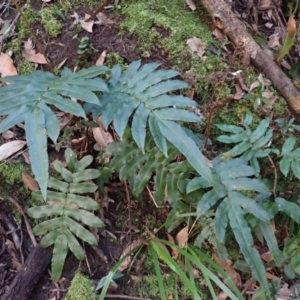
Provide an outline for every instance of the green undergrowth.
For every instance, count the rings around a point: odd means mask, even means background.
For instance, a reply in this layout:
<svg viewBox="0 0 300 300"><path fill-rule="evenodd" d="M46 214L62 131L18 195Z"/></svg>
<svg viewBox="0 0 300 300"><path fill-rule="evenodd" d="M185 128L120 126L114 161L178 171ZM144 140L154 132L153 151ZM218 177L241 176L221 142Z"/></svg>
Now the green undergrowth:
<svg viewBox="0 0 300 300"><path fill-rule="evenodd" d="M212 29L208 23L203 23L203 20L207 19L207 13L201 8L193 12L180 0L168 1L157 1L153 0L149 2L139 0L137 1L127 1L122 4L121 11L125 18L121 25L123 32L128 32L139 39L142 56L146 57L150 57L154 49L162 56L167 56L172 63L174 68L180 71L193 86L194 84L196 92L200 93L207 98L212 92L212 85L207 80L215 71L226 71L228 67L220 57L211 54L208 50L210 44L217 43L213 40L212 33ZM203 63L197 55L191 52L186 41L194 36L208 43L206 51L207 60ZM228 94L229 90L225 88L223 91L224 96ZM217 84L213 87L217 90Z"/></svg>
<svg viewBox="0 0 300 300"><path fill-rule="evenodd" d="M95 299L93 295L94 295L94 288L91 280L89 279L81 273L77 272L74 277L72 281L67 295L65 299L68 300L91 300Z"/></svg>
<svg viewBox="0 0 300 300"><path fill-rule="evenodd" d="M22 173L31 173L30 166L26 165L22 163L2 163L0 166L0 183L1 181L0 190L0 197L14 196L18 197L21 201L26 199L30 197L30 193L26 187L25 189L22 179Z"/></svg>

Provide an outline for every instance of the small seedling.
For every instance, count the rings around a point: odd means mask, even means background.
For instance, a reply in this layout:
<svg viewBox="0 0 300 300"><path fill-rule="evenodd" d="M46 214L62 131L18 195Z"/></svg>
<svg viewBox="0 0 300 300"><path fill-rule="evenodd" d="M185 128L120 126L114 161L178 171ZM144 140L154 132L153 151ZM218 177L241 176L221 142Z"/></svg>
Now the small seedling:
<svg viewBox="0 0 300 300"><path fill-rule="evenodd" d="M77 39L80 43L78 47L78 49L77 53L80 55L87 54L93 52L98 52L98 50L96 50L90 42L89 39L89 37L85 36L80 39L76 38L78 37L78 34L77 34L73 36L73 39Z"/></svg>
<svg viewBox="0 0 300 300"><path fill-rule="evenodd" d="M271 104L270 100L265 97L264 98L262 94L264 89L264 88L262 84L261 84L257 87L256 92L257 93L251 94L247 94L243 96L244 99L254 101L253 104L254 111L255 110L257 110L261 104L262 106L263 102L264 104L271 105Z"/></svg>

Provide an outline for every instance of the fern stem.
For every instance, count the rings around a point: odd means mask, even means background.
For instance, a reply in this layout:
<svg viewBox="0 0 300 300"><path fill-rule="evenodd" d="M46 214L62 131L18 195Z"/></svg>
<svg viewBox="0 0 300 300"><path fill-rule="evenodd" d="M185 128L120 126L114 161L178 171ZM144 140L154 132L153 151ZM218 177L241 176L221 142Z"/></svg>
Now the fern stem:
<svg viewBox="0 0 300 300"><path fill-rule="evenodd" d="M13 0L14 6L15 4L16 9L20 15L23 19L31 34L40 52L44 57L46 60L48 66L52 73L54 74L54 69L51 64L42 46L37 37L33 31L31 26L28 21L21 8L17 2L16 0Z"/></svg>

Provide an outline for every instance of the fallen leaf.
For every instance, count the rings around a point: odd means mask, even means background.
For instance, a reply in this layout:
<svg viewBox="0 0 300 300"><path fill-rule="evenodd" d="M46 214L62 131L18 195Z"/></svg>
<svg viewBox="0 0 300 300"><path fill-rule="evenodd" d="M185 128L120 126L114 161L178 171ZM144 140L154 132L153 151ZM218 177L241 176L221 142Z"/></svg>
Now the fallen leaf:
<svg viewBox="0 0 300 300"><path fill-rule="evenodd" d="M219 293L217 297L217 300L226 300L228 297L228 295L223 291Z"/></svg>
<svg viewBox="0 0 300 300"><path fill-rule="evenodd" d="M33 177L26 173L22 173L22 179L26 187L32 191L40 190L39 189L39 187L37 182Z"/></svg>
<svg viewBox="0 0 300 300"><path fill-rule="evenodd" d="M142 244L142 241L138 239L134 241L126 247L121 255L120 260L127 254L132 250L136 248L137 247ZM128 268L132 260L131 256L128 256L121 264L118 269L117 272L121 272Z"/></svg>
<svg viewBox="0 0 300 300"><path fill-rule="evenodd" d="M273 49L279 49L281 47L280 40L280 35L277 33L273 34L269 36L268 46Z"/></svg>
<svg viewBox="0 0 300 300"><path fill-rule="evenodd" d="M97 60L95 65L98 66L102 66L105 60L106 56L106 50L104 50L101 54Z"/></svg>
<svg viewBox="0 0 300 300"><path fill-rule="evenodd" d="M207 43L201 41L199 38L195 37L192 38L187 40L187 43L192 51L197 53L197 55L202 59L200 60L205 61L206 59L206 57L204 55Z"/></svg>
<svg viewBox="0 0 300 300"><path fill-rule="evenodd" d="M74 12L73 15L70 16L75 19L73 23L75 25L79 24L80 22L80 15L79 17L78 13Z"/></svg>
<svg viewBox="0 0 300 300"><path fill-rule="evenodd" d="M216 28L215 28L213 32L213 34L216 38L218 41L222 42L227 39L226 38L226 37L224 33L220 29ZM246 51L245 53L247 53Z"/></svg>
<svg viewBox="0 0 300 300"><path fill-rule="evenodd" d="M3 53L1 53L0 56L0 71L1 77L9 76L18 75L17 71L14 65L12 60L7 54Z"/></svg>
<svg viewBox="0 0 300 300"><path fill-rule="evenodd" d="M185 226L184 228L180 230L176 236L176 239L175 237L178 246L182 248L186 247L188 239L188 226Z"/></svg>
<svg viewBox="0 0 300 300"><path fill-rule="evenodd" d="M7 130L2 133L2 137L5 139L11 139L15 136L14 132L11 131L11 130Z"/></svg>
<svg viewBox="0 0 300 300"><path fill-rule="evenodd" d="M291 35L289 36L294 36L296 34L297 28L295 19L293 15L290 15L287 26L287 32Z"/></svg>
<svg viewBox="0 0 300 300"><path fill-rule="evenodd" d="M238 274L232 266L232 264L233 264L231 260L223 260L218 257L214 252L212 255L212 256L215 262L229 275L235 284L239 287L241 284L242 283L240 275ZM225 282L226 284L226 279Z"/></svg>
<svg viewBox="0 0 300 300"><path fill-rule="evenodd" d="M191 8L190 9L194 11L195 9L196 11L196 7L193 1L191 0L185 0L187 5Z"/></svg>
<svg viewBox="0 0 300 300"><path fill-rule="evenodd" d="M93 32L93 28L92 30L94 23L94 21L87 21L87 22L83 20L81 20L80 23L82 27L82 28L91 33Z"/></svg>
<svg viewBox="0 0 300 300"><path fill-rule="evenodd" d="M45 57L40 53L36 53L36 51L34 49L32 42L33 41L29 38L25 43L24 41L24 48L23 57L27 60L34 63L41 64L47 64L47 61Z"/></svg>
<svg viewBox="0 0 300 300"><path fill-rule="evenodd" d="M179 251L174 247L171 247L172 251L172 258L176 260L177 259L179 255ZM174 240L173 236L168 233L167 232L167 237L169 242L175 244L175 238Z"/></svg>
<svg viewBox="0 0 300 300"><path fill-rule="evenodd" d="M9 157L13 154L17 152L23 148L26 143L26 141L18 140L14 141L12 141L4 144L0 146L0 161L1 161Z"/></svg>

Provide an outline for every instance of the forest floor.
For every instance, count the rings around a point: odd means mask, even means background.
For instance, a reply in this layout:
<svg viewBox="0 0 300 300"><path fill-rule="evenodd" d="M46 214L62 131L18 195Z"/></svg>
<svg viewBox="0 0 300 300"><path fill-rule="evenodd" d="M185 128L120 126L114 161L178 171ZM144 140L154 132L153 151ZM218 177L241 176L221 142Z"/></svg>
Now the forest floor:
<svg viewBox="0 0 300 300"><path fill-rule="evenodd" d="M27 0L19 1L23 12L31 27L31 33L11 1L5 0L0 5L0 52L9 54L18 74L29 74L35 70L54 71L58 76L64 67L76 70L102 64L109 67L120 64L123 70L133 61L141 59L142 63L159 62L162 69L174 69L182 73L182 79L191 85L184 93L198 102L203 116L207 118L211 108L217 101L221 101L231 94L237 95L237 100L215 112L213 124L239 124L248 110L253 111L256 125L261 117L270 116L272 120L279 118L290 118L285 102L270 85L266 95L272 103L272 107L264 103L254 112L255 102L241 98L258 79L260 74L252 68L244 54L233 48L218 31L214 31L210 17L202 6L197 3L197 10L192 10L184 0L116 1L109 5L93 20L84 21L106 1L91 0L53 1ZM45 272L36 287L30 299L35 300L64 299L75 273L79 270L97 285L119 259L122 253L138 238L147 239L146 228L153 232L164 223L170 210L168 206L158 209L146 190L142 199L136 199L129 193L126 183L120 183L116 176L108 186L102 200L106 207L101 212L107 226L98 232L100 255L91 246L85 245L86 261L78 262L72 254L68 256L61 279L56 285L52 281L49 272ZM32 249L32 243L21 215L13 202L9 201L9 197L14 197L25 211L32 203L30 199L30 185L23 177L32 176L26 148L0 163L0 298L4 295ZM159 290L151 256L145 251L125 276L118 280L118 288L108 293L134 297L160 299ZM71 147L79 157L89 154L97 156L94 146L97 140L90 130L69 119L69 115L61 115L61 123L65 125L59 140L59 150L55 151L55 146L49 143L49 156L52 161L56 159L63 160L64 148ZM0 136L0 145L10 141L24 139L24 132L22 126L15 126L14 130ZM268 44L267 37L271 34L265 27L264 33L257 30L254 34L256 39L262 44ZM234 262L240 255L239 247L233 243L230 251L230 257ZM206 154L209 158L220 152L220 145L215 145ZM181 286L181 299L192 299L191 295ZM37 38L50 62L45 61L36 42ZM214 138L220 134L219 128L213 127L209 135ZM210 299L204 284L198 284L203 291L203 299ZM236 6L236 12L243 19L243 7ZM241 80L235 81L235 72L241 72ZM243 284L249 277L241 273ZM262 20L260 15L256 25L258 29ZM2 69L12 67L0 62ZM21 239L21 245L16 245L16 239ZM259 252L264 253L264 246L260 246ZM12 26L8 33L4 34L8 26ZM208 244L205 251L210 252L211 248ZM34 227L34 220L29 221ZM281 274L273 274L275 278ZM116 297L110 299L124 299Z"/></svg>

